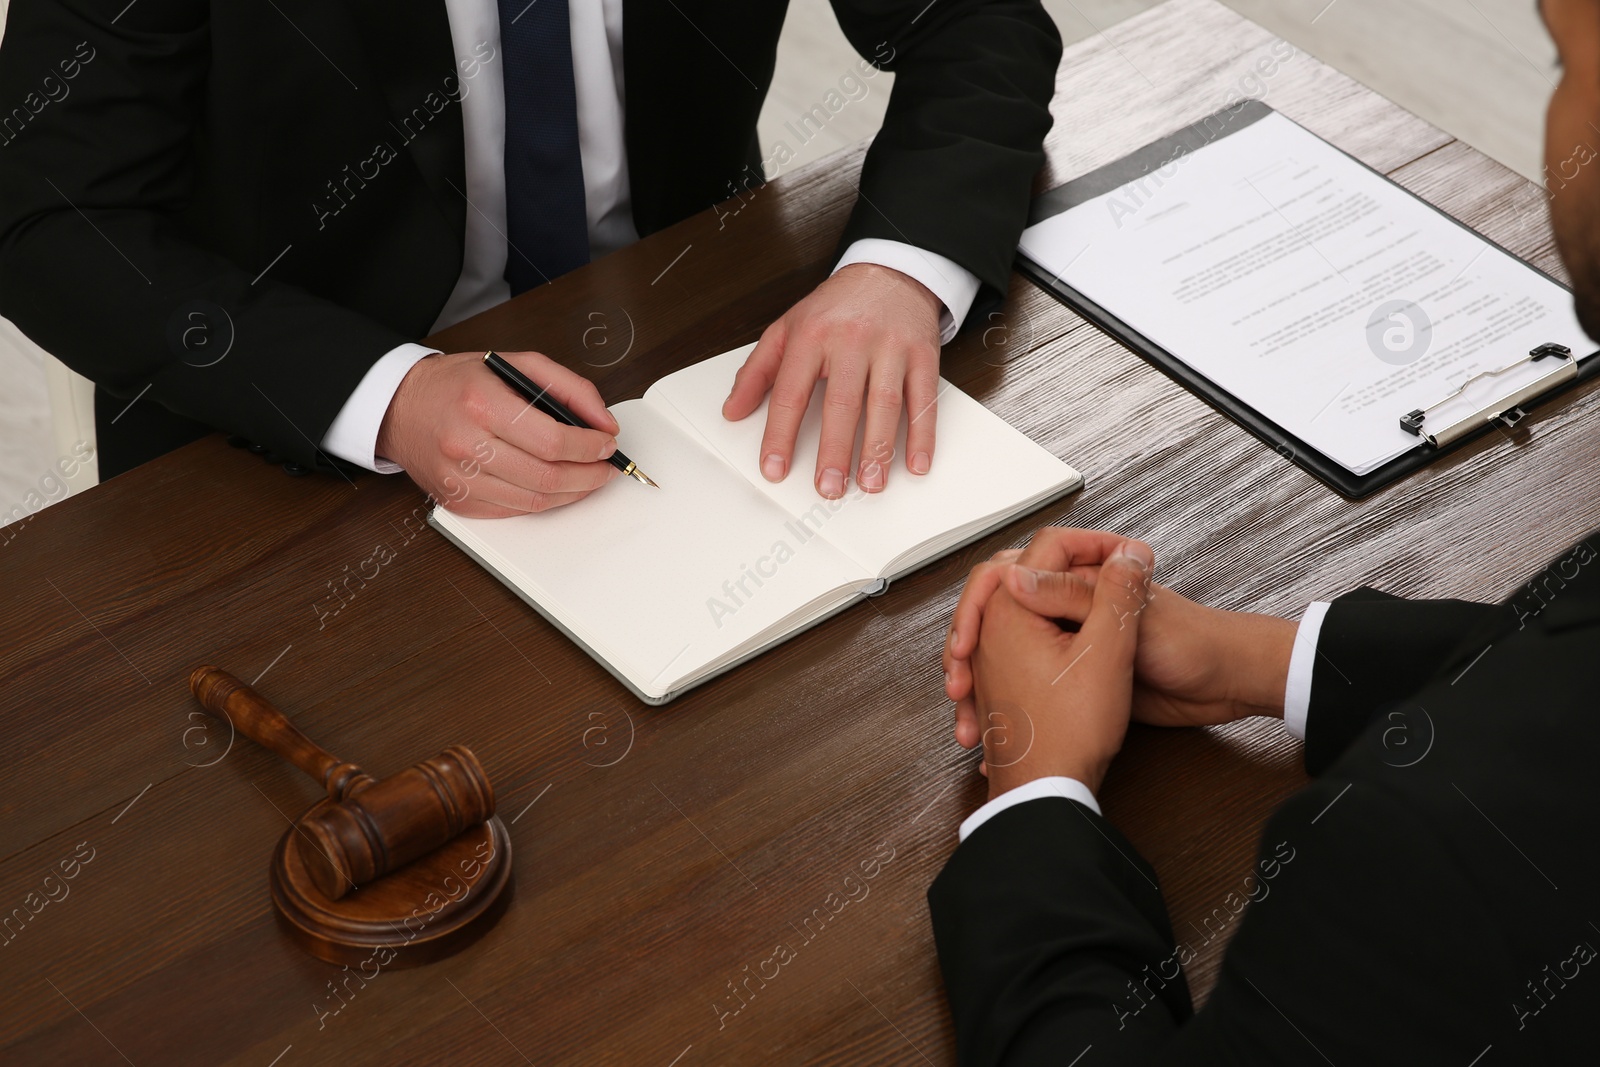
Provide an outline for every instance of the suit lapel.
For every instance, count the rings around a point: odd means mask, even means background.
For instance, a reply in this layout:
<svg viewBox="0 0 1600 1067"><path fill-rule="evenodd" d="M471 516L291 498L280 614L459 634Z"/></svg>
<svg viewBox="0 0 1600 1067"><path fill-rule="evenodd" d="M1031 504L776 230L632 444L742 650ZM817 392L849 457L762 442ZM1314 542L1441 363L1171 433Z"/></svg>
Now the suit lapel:
<svg viewBox="0 0 1600 1067"><path fill-rule="evenodd" d="M393 129L389 144L410 156L436 204L456 231L464 233L466 206L463 126L459 101L460 85L445 0L345 0L357 21Z"/></svg>

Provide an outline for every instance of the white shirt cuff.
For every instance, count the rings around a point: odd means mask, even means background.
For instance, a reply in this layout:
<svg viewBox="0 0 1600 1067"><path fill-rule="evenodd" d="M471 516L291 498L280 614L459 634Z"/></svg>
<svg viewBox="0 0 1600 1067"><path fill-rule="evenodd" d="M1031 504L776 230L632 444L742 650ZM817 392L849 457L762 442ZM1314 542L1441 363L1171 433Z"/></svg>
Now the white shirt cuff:
<svg viewBox="0 0 1600 1067"><path fill-rule="evenodd" d="M402 472L401 466L375 455L378 434L389 405L403 378L420 359L439 352L422 345L408 343L391 350L375 362L346 401L322 440L322 449L341 459L378 473L389 474Z"/></svg>
<svg viewBox="0 0 1600 1067"><path fill-rule="evenodd" d="M1330 604L1326 602L1313 602L1306 610L1300 622L1292 650L1284 700L1284 723L1290 733L1301 741L1305 739L1314 668L1320 631Z"/></svg>
<svg viewBox="0 0 1600 1067"><path fill-rule="evenodd" d="M918 281L931 291L944 305L940 321L941 345L949 343L968 314L981 284L976 276L949 258L919 248L907 243L874 238L856 240L846 250L834 270L856 263L870 263L894 269Z"/></svg>
<svg viewBox="0 0 1600 1067"><path fill-rule="evenodd" d="M1080 802L1098 814L1102 813L1093 794L1083 782L1067 777L1055 776L1036 779L994 798L972 813L959 827L959 840L963 842L985 822L999 813L1018 804L1041 798L1058 797Z"/></svg>

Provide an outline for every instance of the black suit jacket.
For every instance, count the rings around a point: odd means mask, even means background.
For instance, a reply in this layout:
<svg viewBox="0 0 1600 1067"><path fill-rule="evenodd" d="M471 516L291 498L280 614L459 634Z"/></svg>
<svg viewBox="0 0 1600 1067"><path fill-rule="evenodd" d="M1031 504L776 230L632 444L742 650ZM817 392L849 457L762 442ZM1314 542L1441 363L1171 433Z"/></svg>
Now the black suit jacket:
<svg viewBox="0 0 1600 1067"><path fill-rule="evenodd" d="M328 466L316 445L365 372L385 351L426 334L451 292L461 267L466 212L460 94L474 88L454 57L444 0L138 0L14 0L0 57L0 139L0 311L46 349L96 382L103 477L220 426L306 465ZM949 257L975 272L991 295L1004 287L1041 154L1061 42L1038 0L835 0L841 24L856 48L898 75L885 123L866 159L859 201L843 237L903 240ZM771 80L784 0L629 0L624 10L626 132L634 222L646 235L731 196L762 174L755 121Z"/></svg>
<svg viewBox="0 0 1600 1067"><path fill-rule="evenodd" d="M1000 813L959 847L928 893L962 1064L1067 1064L1092 1045L1082 1064L1541 1064L1588 1061L1600 1002L1600 776L1600 563L1592 540L1574 547L1502 605L1403 601L1362 590L1333 603L1322 630L1308 722L1306 765L1317 780L1275 812L1264 831L1257 863L1197 927L1172 931L1153 871L1110 823L1073 801L1039 799ZM1204 941L1234 931L1211 999L1195 1014L1179 968Z"/></svg>

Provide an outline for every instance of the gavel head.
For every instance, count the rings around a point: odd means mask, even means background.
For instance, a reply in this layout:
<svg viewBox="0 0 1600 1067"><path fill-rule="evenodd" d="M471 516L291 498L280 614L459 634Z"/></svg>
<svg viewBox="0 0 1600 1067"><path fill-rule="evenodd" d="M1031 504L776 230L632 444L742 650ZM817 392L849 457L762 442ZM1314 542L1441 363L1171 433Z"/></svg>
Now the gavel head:
<svg viewBox="0 0 1600 1067"><path fill-rule="evenodd" d="M465 830L485 822L494 812L494 796L490 782L474 754L464 746L451 746L441 754L380 781L360 786L339 802L323 805L300 820L295 840L304 865L319 890L332 901L444 845Z"/></svg>

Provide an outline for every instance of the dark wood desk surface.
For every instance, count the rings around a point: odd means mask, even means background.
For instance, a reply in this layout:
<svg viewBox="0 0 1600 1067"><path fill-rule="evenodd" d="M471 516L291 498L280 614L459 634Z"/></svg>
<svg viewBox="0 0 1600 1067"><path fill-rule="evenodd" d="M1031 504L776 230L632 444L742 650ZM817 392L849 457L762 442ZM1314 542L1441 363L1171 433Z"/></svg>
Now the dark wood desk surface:
<svg viewBox="0 0 1600 1067"><path fill-rule="evenodd" d="M0 1043L6 1063L628 1063L952 1063L953 1049L923 894L955 843L955 826L983 797L971 756L953 744L937 654L966 567L1047 522L1120 529L1155 544L1164 580L1209 603L1297 614L1307 602L1367 582L1401 593L1492 597L1600 520L1593 386L1538 420L1529 439L1489 438L1360 505L1342 500L1030 285L1016 278L1003 313L969 328L945 353L945 375L1088 475L1088 489L659 711L640 706L583 654L433 532L416 528L420 496L403 478L293 479L213 437L48 510L0 547L0 728L6 771L0 802L0 918L24 911L0 945ZM475 748L494 777L515 844L516 901L491 936L454 959L329 991L340 972L293 949L273 925L265 872L277 836L318 795L313 783L249 744L201 730L184 678L205 660L252 680L332 750L385 775L458 742ZM610 399L636 396L659 375L747 340L824 276L861 158L856 149L757 191L736 215L698 217L444 334L444 348L539 346L587 367ZM1298 745L1262 723L1211 732L1135 733L1104 795L1107 811L1160 870L1179 934L1200 945L1199 923L1243 881L1262 817L1301 782ZM1054 185L1221 107L1275 40L1210 0L1176 0L1070 50L1060 72L1048 180ZM1538 188L1304 54L1258 78L1270 103L1545 268L1559 272ZM381 547L393 555L335 615L318 619L335 583ZM795 955L736 1015L731 991L782 943ZM833 914L848 875L876 856L882 865L864 896ZM1231 927L1203 947L1189 980L1203 997ZM60 860L92 853L70 881L44 881Z"/></svg>

